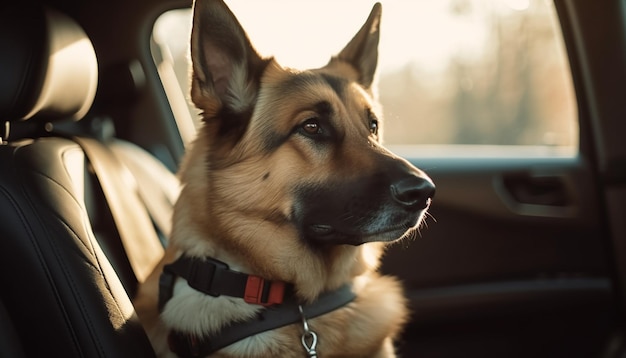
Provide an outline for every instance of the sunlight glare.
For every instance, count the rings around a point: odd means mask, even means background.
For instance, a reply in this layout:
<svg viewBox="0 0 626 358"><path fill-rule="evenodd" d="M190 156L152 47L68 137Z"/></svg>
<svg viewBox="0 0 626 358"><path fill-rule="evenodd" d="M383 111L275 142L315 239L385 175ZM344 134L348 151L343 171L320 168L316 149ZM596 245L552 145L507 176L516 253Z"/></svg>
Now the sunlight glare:
<svg viewBox="0 0 626 358"><path fill-rule="evenodd" d="M296 2L288 0L249 1L243 0L227 0L229 5L247 31L253 43L262 55L275 56L282 65L297 68L314 68L324 66L333 54L337 54L350 40L360 28L368 16L374 1L351 0L333 1L326 0L314 2ZM460 52L467 56L482 52L483 43L487 37L483 19L475 16L465 16L462 22L450 11L450 1L406 1L382 0L383 16L381 26L379 69L383 71L414 63L421 64L435 72L443 71L448 63L449 59ZM272 11L276 13L270 18L261 15Z"/></svg>
<svg viewBox="0 0 626 358"><path fill-rule="evenodd" d="M529 0L507 0L506 2L509 7L514 10L521 11L527 10L529 8L530 2Z"/></svg>

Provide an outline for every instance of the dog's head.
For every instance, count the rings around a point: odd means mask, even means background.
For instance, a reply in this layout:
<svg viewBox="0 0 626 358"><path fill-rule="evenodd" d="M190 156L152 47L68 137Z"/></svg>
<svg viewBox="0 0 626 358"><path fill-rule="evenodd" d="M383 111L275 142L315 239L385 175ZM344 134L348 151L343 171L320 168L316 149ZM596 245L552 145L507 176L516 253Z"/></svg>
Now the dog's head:
<svg viewBox="0 0 626 358"><path fill-rule="evenodd" d="M203 113L204 127L198 140L206 143L206 182L211 214L217 219L212 228L241 233L249 238L260 235L295 236L308 246L321 247L342 244L358 245L375 241L390 242L408 235L419 226L434 193L434 185L424 173L382 146L381 139L383 122L373 86L377 63L381 4L376 4L364 25L348 45L323 68L302 71L283 67L271 58L262 58L254 49L241 26L223 2L218 0L196 0L191 45L192 73L192 100ZM307 51L304 45L295 51Z"/></svg>

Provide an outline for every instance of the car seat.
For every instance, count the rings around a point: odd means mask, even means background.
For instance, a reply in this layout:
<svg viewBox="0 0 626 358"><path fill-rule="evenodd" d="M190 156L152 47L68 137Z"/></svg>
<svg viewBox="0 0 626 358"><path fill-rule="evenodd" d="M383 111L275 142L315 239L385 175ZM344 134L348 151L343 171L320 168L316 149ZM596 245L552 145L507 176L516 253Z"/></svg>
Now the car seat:
<svg viewBox="0 0 626 358"><path fill-rule="evenodd" d="M121 234L123 230L115 219L110 198L103 192L115 189L117 197L133 197L152 222L146 237L157 238L158 228L153 213L171 211L176 192L175 177L146 152L132 144L114 140L99 146L102 158L91 158L74 135L54 130L57 123L75 122L84 118L91 107L97 87L98 65L93 46L80 26L66 14L30 2L5 5L0 14L0 132L0 302L2 306L0 313L0 357L22 351L25 356L92 357L152 357L154 353L132 306L131 298L140 279ZM119 177L133 176L139 185L103 188L102 178L94 170L94 159ZM154 195L165 197L156 204L141 199L138 187L152 188ZM161 251L146 249L146 254L157 261ZM127 220L125 225L134 226L135 222ZM149 175L155 169L158 175ZM111 160L117 165L107 165Z"/></svg>

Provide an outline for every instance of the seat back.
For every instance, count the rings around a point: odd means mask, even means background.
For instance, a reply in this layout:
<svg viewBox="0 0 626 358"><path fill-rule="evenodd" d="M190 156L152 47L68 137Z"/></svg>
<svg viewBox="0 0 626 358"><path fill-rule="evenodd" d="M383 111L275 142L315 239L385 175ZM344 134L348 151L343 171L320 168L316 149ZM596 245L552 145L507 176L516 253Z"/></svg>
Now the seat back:
<svg viewBox="0 0 626 358"><path fill-rule="evenodd" d="M101 188L89 168L89 163L82 148L69 138L47 134L54 122L81 119L88 111L94 98L97 82L97 60L91 43L81 28L70 17L53 10L28 2L12 5L0 13L0 93L0 297L11 322L11 332L18 335L25 356L99 357L149 357L155 355L130 301L137 282Z"/></svg>
<svg viewBox="0 0 626 358"><path fill-rule="evenodd" d="M24 357L24 354L22 346L14 325L9 315L3 302L0 300L0 353L5 357L20 358Z"/></svg>

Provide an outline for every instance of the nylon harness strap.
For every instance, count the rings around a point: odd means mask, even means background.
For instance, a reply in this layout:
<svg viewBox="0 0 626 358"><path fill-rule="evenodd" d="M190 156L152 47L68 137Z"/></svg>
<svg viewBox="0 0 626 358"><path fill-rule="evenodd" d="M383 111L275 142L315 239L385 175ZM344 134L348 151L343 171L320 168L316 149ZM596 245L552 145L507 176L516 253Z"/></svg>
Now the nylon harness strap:
<svg viewBox="0 0 626 358"><path fill-rule="evenodd" d="M356 296L352 290L352 286L348 284L336 290L321 294L316 301L310 304L300 304L290 290L284 291L280 298L280 302L269 304L270 300L259 303L268 306L253 319L246 321L233 323L225 327L216 335L200 337L185 332L171 331L168 337L168 342L171 351L184 358L203 357L236 342L253 335L301 321L302 317L298 307L302 305L304 317L313 318L340 308L354 300ZM242 297L245 290L244 277L258 277L230 270L226 264L213 259L205 259L189 258L184 256L172 264L166 265L160 282L159 304L160 310L172 296L173 285L177 275L183 277L190 276L188 283L191 287L211 296L217 296L221 294L237 297ZM272 285L276 285L277 281L271 281L268 291L267 296L272 296L271 289ZM235 283L228 282L231 278Z"/></svg>

